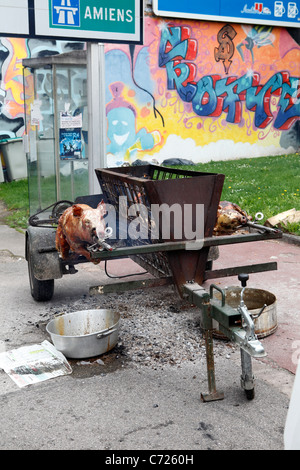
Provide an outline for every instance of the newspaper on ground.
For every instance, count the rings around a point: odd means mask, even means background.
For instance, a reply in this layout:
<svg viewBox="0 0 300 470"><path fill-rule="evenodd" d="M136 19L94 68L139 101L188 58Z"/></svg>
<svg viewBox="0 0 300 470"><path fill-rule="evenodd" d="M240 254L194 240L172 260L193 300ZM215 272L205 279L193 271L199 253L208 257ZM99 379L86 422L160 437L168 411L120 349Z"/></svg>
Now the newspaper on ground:
<svg viewBox="0 0 300 470"><path fill-rule="evenodd" d="M56 377L73 373L72 372L72 368L63 354L59 351L49 342L46 340L40 344L36 344L22 347L8 351L2 352L0 355L0 368L4 370L20 388Z"/></svg>

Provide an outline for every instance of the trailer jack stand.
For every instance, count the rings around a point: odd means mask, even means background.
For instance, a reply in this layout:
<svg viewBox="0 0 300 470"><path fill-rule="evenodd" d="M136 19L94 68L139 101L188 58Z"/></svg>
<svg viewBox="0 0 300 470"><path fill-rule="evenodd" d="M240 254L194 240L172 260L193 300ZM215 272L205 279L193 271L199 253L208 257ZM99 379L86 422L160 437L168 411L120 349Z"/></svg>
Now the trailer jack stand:
<svg viewBox="0 0 300 470"><path fill-rule="evenodd" d="M203 322L206 353L207 370L208 388L208 393L205 394L201 393L201 400L204 402L209 402L224 399L224 394L216 389L213 342L213 331L212 318L210 314L211 309L210 296L203 287L196 283L188 283L183 286L184 294L189 300L192 303L201 309Z"/></svg>
<svg viewBox="0 0 300 470"><path fill-rule="evenodd" d="M205 330L204 336L205 338L206 353L207 365L207 373L209 393L205 394L201 393L201 400L204 402L208 402L213 401L220 400L224 399L224 393L216 391L215 370L214 363L213 340L212 329Z"/></svg>
<svg viewBox="0 0 300 470"><path fill-rule="evenodd" d="M189 299L189 301L201 309L206 351L208 390L208 394L201 394L202 401L207 402L224 399L224 394L216 390L213 344L213 328L212 323L213 319L219 322L219 329L232 341L240 347L242 372L241 379L241 385L245 392L246 396L249 400L254 398L254 378L252 372L252 357L264 357L266 354L262 345L258 340L255 334L253 321L243 301L243 289L241 296L241 303L236 310L225 303L225 292L217 286L212 284L209 293L202 287L196 283L188 283L183 286L185 296ZM214 299L214 290L218 290L221 294L221 301ZM243 279L243 287L245 288L246 282L248 275L239 275L239 280Z"/></svg>
<svg viewBox="0 0 300 470"><path fill-rule="evenodd" d="M254 377L252 371L252 360L251 356L247 352L242 349L240 349L241 357L241 365L242 369L241 382L241 386L245 391L246 396L248 400L250 400L254 398L255 394L255 382Z"/></svg>

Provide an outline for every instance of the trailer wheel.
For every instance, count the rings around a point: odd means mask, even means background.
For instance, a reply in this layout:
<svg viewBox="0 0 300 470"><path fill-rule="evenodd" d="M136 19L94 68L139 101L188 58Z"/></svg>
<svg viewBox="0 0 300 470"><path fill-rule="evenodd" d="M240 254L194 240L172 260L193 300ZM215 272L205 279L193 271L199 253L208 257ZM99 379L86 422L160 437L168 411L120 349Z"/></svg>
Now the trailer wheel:
<svg viewBox="0 0 300 470"><path fill-rule="evenodd" d="M52 298L54 291L54 279L46 280L38 280L34 275L32 264L32 254L30 250L30 244L27 238L27 254L28 268L30 287L31 294L33 298L37 301L48 301Z"/></svg>

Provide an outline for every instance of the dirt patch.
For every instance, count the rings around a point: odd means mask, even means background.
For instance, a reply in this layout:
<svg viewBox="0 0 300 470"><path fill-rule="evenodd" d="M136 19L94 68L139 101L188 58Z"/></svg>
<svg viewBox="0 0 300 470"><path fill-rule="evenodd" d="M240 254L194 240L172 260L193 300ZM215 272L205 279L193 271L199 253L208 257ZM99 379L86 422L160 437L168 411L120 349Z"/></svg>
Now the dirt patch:
<svg viewBox="0 0 300 470"><path fill-rule="evenodd" d="M71 302L62 306L61 310L51 306L46 316L50 318L58 314L79 310L99 308L113 309L120 313L120 328L118 345L111 351L106 354L97 357L70 361L75 379L106 374L128 366L137 368L146 366L155 369L160 369L170 365L179 367L186 362L194 362L205 358L205 345L200 326L200 310L179 297L172 286L161 288L139 290L131 292L107 294L100 299L92 296L85 296L75 302ZM214 355L229 355L232 351L232 344L230 351L227 342L214 340Z"/></svg>
<svg viewBox="0 0 300 470"><path fill-rule="evenodd" d="M2 250L0 248L0 262L5 262L8 257L10 261L16 261L16 262L20 260L20 256L16 255L14 255L11 251L7 250L8 249Z"/></svg>
<svg viewBox="0 0 300 470"><path fill-rule="evenodd" d="M4 203L0 199L0 224L5 224L6 218L9 214L9 211Z"/></svg>
<svg viewBox="0 0 300 470"><path fill-rule="evenodd" d="M72 373L73 378L87 378L93 376L99 375L103 376L110 373L114 372L119 369L125 367L130 360L130 358L128 358L124 347L117 345L113 350L103 355L91 358L79 359L69 359L68 361L72 367L73 375Z"/></svg>

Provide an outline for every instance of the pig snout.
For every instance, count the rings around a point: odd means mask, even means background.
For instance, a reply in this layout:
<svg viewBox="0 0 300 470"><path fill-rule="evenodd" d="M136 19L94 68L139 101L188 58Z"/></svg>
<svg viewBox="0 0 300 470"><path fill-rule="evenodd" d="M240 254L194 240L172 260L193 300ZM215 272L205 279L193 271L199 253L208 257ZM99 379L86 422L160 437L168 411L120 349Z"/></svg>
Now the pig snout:
<svg viewBox="0 0 300 470"><path fill-rule="evenodd" d="M242 216L241 220L241 224L244 225L247 223L247 217L246 216Z"/></svg>
<svg viewBox="0 0 300 470"><path fill-rule="evenodd" d="M95 221L88 221L85 225L88 230L89 233L92 240L96 240L100 239L101 240L105 238L105 226L101 221L97 220Z"/></svg>
<svg viewBox="0 0 300 470"><path fill-rule="evenodd" d="M100 240L104 240L106 238L105 227L106 226L99 226L101 227L97 226L99 227L95 227L95 236Z"/></svg>

